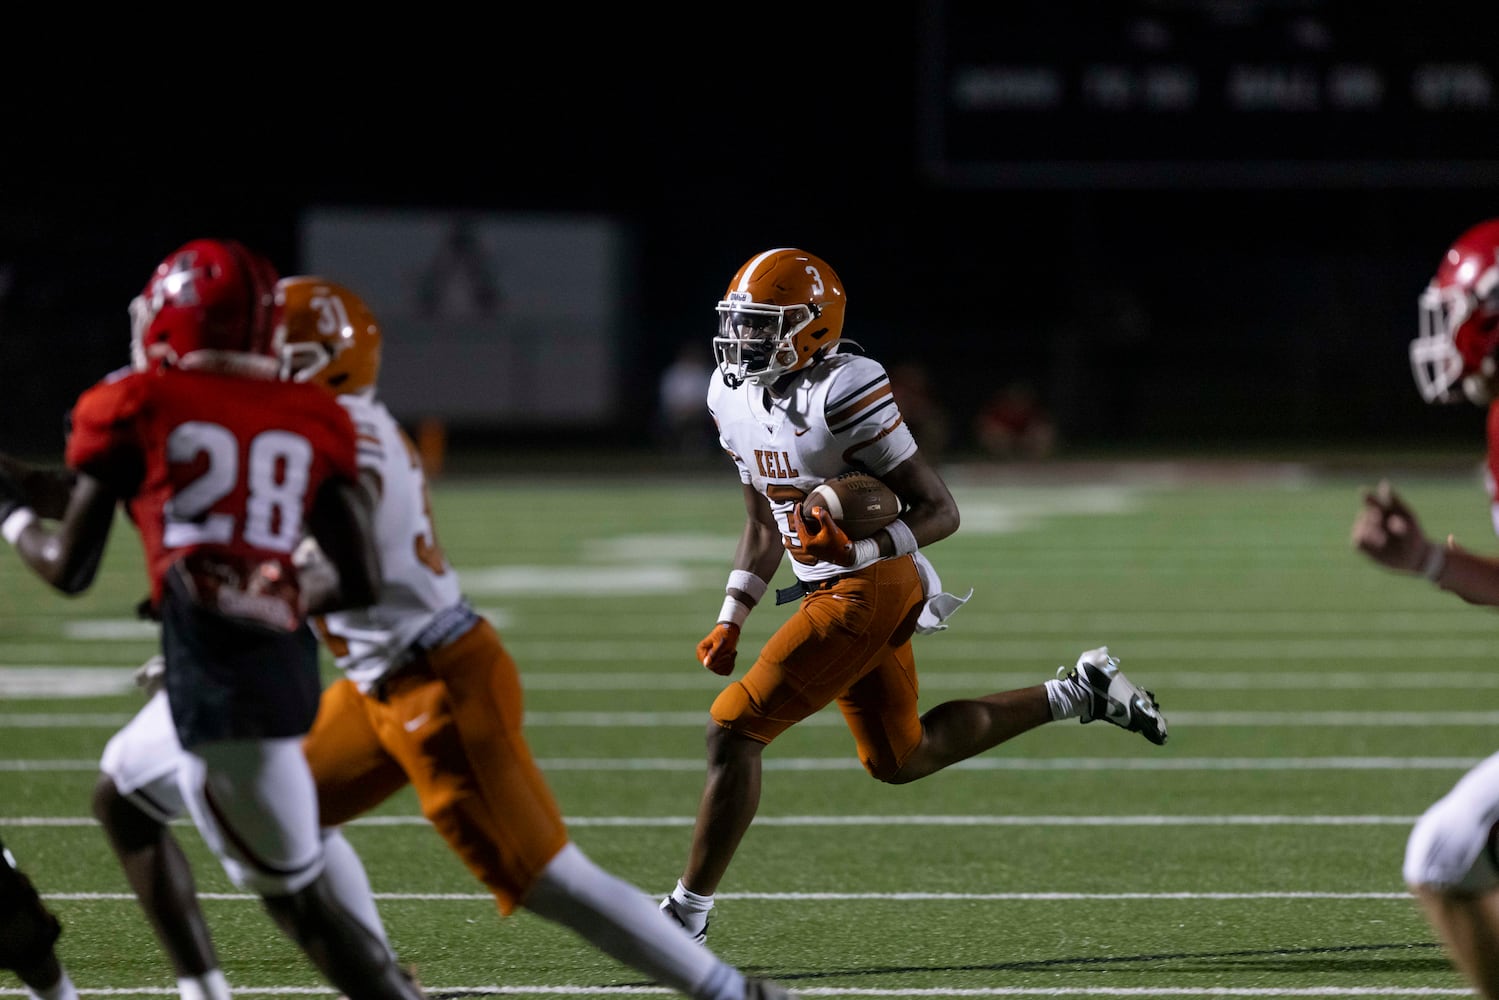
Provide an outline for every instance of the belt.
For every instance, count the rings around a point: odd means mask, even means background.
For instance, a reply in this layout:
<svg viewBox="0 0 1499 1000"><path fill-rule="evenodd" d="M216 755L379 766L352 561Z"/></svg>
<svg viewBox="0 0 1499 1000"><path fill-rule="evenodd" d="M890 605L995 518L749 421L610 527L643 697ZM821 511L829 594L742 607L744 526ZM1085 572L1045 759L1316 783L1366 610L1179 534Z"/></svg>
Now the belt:
<svg viewBox="0 0 1499 1000"><path fill-rule="evenodd" d="M466 601L461 601L438 612L408 645L403 654L404 658L414 658L447 644L469 630L478 620L479 616Z"/></svg>
<svg viewBox="0 0 1499 1000"><path fill-rule="evenodd" d="M845 574L841 574L813 581L805 581L798 579L794 585L777 589L775 602L777 606L793 602L807 595L821 590L830 588L840 582Z"/></svg>
<svg viewBox="0 0 1499 1000"><path fill-rule="evenodd" d="M426 664L426 654L447 644L469 631L480 618L465 600L437 612L400 654L394 666L372 684L371 692L378 701L386 701L395 683L405 677L431 673Z"/></svg>

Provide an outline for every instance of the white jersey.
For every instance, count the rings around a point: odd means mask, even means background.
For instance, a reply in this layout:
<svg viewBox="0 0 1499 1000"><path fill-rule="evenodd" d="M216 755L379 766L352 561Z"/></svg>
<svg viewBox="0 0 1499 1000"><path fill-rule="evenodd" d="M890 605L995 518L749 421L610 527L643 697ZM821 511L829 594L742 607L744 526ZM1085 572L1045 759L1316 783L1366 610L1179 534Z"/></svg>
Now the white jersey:
<svg viewBox="0 0 1499 1000"><path fill-rule="evenodd" d="M381 488L372 523L380 560L382 580L375 603L368 607L331 613L318 619L318 627L339 668L363 691L368 691L375 681L401 663L402 655L437 613L461 603L462 597L458 576L438 545L430 513L426 481L414 446L381 401L356 395L341 395L337 398L349 413L357 429L357 455L360 471L374 474Z"/></svg>
<svg viewBox="0 0 1499 1000"><path fill-rule="evenodd" d="M805 373L782 398L751 382L731 390L716 370L712 376L706 402L718 428L721 444L738 465L741 480L767 498L784 538L797 542L789 519L793 508L816 484L857 467L880 477L912 456L918 447L898 408L884 366L863 355L833 353ZM825 561L807 561L792 548L794 570L799 580L814 581L847 572L849 568Z"/></svg>

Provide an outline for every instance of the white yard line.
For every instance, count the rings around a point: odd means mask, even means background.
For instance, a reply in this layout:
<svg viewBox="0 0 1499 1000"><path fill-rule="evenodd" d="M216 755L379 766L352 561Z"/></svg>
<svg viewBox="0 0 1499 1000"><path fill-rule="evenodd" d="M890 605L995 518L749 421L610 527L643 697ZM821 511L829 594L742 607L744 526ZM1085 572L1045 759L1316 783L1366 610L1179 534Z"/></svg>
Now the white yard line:
<svg viewBox="0 0 1499 1000"><path fill-rule="evenodd" d="M1135 987L1005 987L946 988L809 987L793 983L801 996L925 998L938 997L1115 997L1138 998L1169 997L1252 998L1473 997L1472 990L1455 988L1383 986L1345 987L1181 987L1163 986ZM678 996L676 992L667 988L647 986L610 987L575 985L545 986L445 986L422 984L429 993L450 997L605 996ZM335 996L337 991L324 987L234 987L235 996ZM81 996L115 997L144 996L177 997L177 988L134 988L78 989ZM0 996L29 996L25 989L0 989Z"/></svg>
<svg viewBox="0 0 1499 1000"><path fill-rule="evenodd" d="M1389 728L1482 728L1499 726L1499 711L1318 711L1296 712L1252 711L1235 712L1183 711L1167 713L1174 730L1190 727ZM603 711L527 712L524 724L529 728L641 728L688 727L701 729L707 717L705 709L673 712L609 712ZM29 728L98 729L118 728L131 718L131 713L9 713L0 713L0 730ZM823 712L798 723L804 727L843 727L843 719L835 712Z"/></svg>
<svg viewBox="0 0 1499 1000"><path fill-rule="evenodd" d="M1410 826L1417 816L1369 815L1146 815L843 815L759 816L754 820L757 827L839 827L862 826L887 828L899 826L970 827L1179 827L1214 826L1303 827ZM672 828L691 827L695 821L691 815L671 817L635 816L565 817L567 825L579 828ZM98 821L87 817L21 817L4 817L5 827L59 828L96 826ZM429 820L419 815L375 815L350 821L352 826L386 827L427 825ZM185 818L175 823L189 825Z"/></svg>
<svg viewBox="0 0 1499 1000"><path fill-rule="evenodd" d="M1135 758L1019 758L990 755L973 758L950 766L954 770L1030 772L1199 771L1236 772L1273 771L1466 771L1480 762L1480 757L1420 757L1204 758L1139 757ZM705 765L701 756L674 758L543 758L537 761L544 771L603 772L701 772ZM862 764L851 756L832 757L767 758L762 765L766 771L795 772L863 771ZM0 759L0 772L96 772L98 759Z"/></svg>
<svg viewBox="0 0 1499 1000"><path fill-rule="evenodd" d="M1154 901L1257 901L1327 900L1394 901L1411 904L1413 898L1406 892L1276 892L1058 893L1054 892L942 893L842 893L838 892L742 893L722 892L714 897L720 901L793 902L1023 902ZM494 902L490 893L421 893L375 892L372 897L379 901L463 902ZM43 894L49 901L136 902L136 896L128 893L49 893ZM247 893L199 892L198 899L215 901L258 902L260 897Z"/></svg>
<svg viewBox="0 0 1499 1000"><path fill-rule="evenodd" d="M1479 757L1400 758L1396 757L1236 758L1107 757L1099 758L1016 758L992 754L964 760L949 767L954 770L1009 771L1025 772L1034 771L1133 771L1387 771L1468 770L1481 761ZM702 771L705 765L701 757L616 759L600 758L547 758L538 762L545 771ZM764 770L789 772L862 771L863 765L851 756L827 758L767 758L761 763ZM0 770L5 770L5 762L0 761Z"/></svg>

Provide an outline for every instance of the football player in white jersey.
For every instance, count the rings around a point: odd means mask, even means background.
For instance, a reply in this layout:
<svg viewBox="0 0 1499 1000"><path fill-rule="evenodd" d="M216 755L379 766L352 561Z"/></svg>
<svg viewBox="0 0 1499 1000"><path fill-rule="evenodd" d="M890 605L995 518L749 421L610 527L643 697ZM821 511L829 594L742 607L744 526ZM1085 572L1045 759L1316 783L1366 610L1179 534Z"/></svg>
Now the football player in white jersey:
<svg viewBox="0 0 1499 1000"><path fill-rule="evenodd" d="M315 619L316 628L343 675L325 690L304 748L316 786L321 820L328 830L330 883L341 902L386 940L362 864L337 829L410 783L425 815L465 864L492 892L502 915L520 906L569 928L612 957L696 1000L776 1000L793 995L772 981L749 977L691 941L645 892L600 869L572 843L555 799L532 756L522 730L522 692L516 666L490 623L470 608L436 537L421 462L410 440L375 394L382 335L375 317L358 296L342 285L312 275L283 278L277 288L284 347L283 378L318 383L337 395L356 425L361 478L373 497L382 580L375 604ZM183 1000L227 995L181 853L162 825L180 811L173 772L178 757L166 708L157 696L105 749L96 811L109 830L132 881L181 977ZM310 542L297 552L305 584L313 590L326 562ZM121 843L144 845L150 862L130 856Z"/></svg>
<svg viewBox="0 0 1499 1000"><path fill-rule="evenodd" d="M1499 1000L1499 753L1477 764L1419 817L1407 840L1402 874L1455 964L1484 997ZM1436 404L1469 402L1487 409L1488 455L1485 476L1492 523L1499 533L1499 218L1489 218L1469 227L1448 247L1418 301L1420 327L1409 353L1418 391L1426 402ZM1385 482L1366 495L1353 527L1352 543L1377 563L1425 579L1473 604L1499 606L1499 560L1426 537L1411 507Z"/></svg>
<svg viewBox="0 0 1499 1000"><path fill-rule="evenodd" d="M707 733L708 771L685 870L661 906L702 942L716 890L757 810L764 748L785 730L836 701L867 771L882 782L909 783L1055 719L1105 720L1163 745L1168 727L1151 694L1132 685L1105 647L1087 651L1063 676L1036 686L947 702L919 714L912 635L945 629L945 620L967 600L947 593L921 548L948 537L959 527L959 510L941 476L925 459L899 411L885 368L842 338L846 301L843 284L828 263L800 249L777 248L753 255L736 273L718 306L717 369L707 388L707 402L724 448L738 469L746 515L717 623L697 647L698 662L720 676L733 673L742 623L764 595L785 553L790 553L797 584L776 594L776 604L800 600L796 611L763 646L750 669L715 698ZM804 511L801 501L817 484L852 469L872 474L892 488L906 507L901 517L869 538L851 541L820 506Z"/></svg>

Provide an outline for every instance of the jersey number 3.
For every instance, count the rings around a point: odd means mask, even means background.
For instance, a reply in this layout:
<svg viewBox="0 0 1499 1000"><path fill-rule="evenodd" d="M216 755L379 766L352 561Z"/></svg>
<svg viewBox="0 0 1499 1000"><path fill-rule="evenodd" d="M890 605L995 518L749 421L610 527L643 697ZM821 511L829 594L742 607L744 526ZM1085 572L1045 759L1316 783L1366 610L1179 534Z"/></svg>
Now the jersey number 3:
<svg viewBox="0 0 1499 1000"><path fill-rule="evenodd" d="M167 441L168 461L174 465L201 465L203 471L174 494L165 509L164 546L174 548L200 544L228 544L235 538L236 515L212 509L237 488L243 473L247 490L241 538L252 547L275 552L291 552L301 539L303 514L313 454L312 447L304 437L284 430L267 430L256 435L250 442L245 470L240 468L238 438L227 428L210 422L188 421L172 429Z"/></svg>

